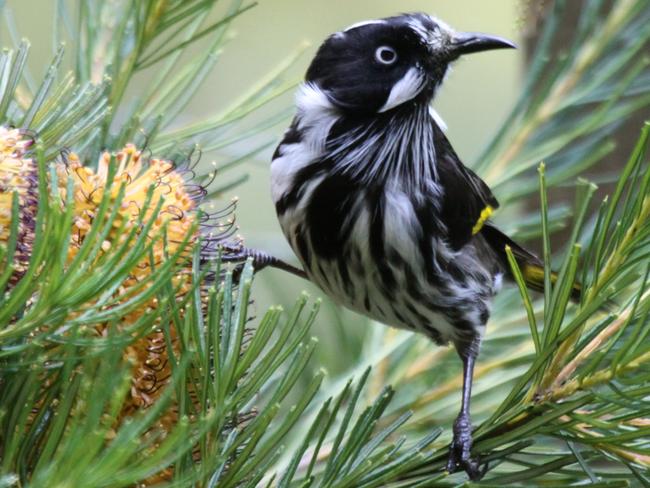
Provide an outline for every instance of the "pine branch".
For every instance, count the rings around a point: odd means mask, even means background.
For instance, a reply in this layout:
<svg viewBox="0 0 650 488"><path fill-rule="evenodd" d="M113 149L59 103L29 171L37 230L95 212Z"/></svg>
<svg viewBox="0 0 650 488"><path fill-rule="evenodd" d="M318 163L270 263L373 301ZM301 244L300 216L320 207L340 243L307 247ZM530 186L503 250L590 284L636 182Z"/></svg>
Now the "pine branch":
<svg viewBox="0 0 650 488"><path fill-rule="evenodd" d="M448 349L436 349L411 334L377 328L350 372L327 380L323 371L309 372L316 341L308 337L318 307L302 296L287 314L276 306L253 319L252 264L226 265L221 259L233 237L232 203L221 212L201 213L198 207L208 193L222 192L235 180L160 159L188 160L202 150L220 149L264 131L287 113L283 111L244 131L240 122L292 86L283 78L294 56L221 113L181 128L169 129L218 60L228 28L249 6L237 0L217 12L214 0L78 1L79 15L73 22L68 2L56 1L54 59L38 86L25 69L30 43L20 41L0 55L0 330L0 485L60 485L125 486L162 483L181 486L375 487L456 486L464 476L444 474L451 419L456 415L460 372ZM552 205L547 188L570 180L611 153L609 134L633 113L650 105L647 60L637 55L650 36L650 11L642 0L619 1L601 23L599 0L587 4L565 56L551 57L548 50L565 3L557 1L530 71L524 94L478 165L507 204L540 190L542 213L522 220L520 230L545 241L547 292L542 301L528 295L523 284L498 298L476 375L474 415L482 420L476 432L475 452L491 465L486 484L567 485L589 481L596 486L648 484L650 409L647 402L650 353L648 338L650 219L649 126L645 129L612 194L591 217L593 184L579 182L570 240L558 255L558 282L550 286L551 233L563 226L569 209ZM127 104L132 76L146 68L155 74L151 84L134 105ZM576 277L584 288L580 304L569 303L569 293ZM70 60L59 43L67 39L74 73L60 76ZM127 143L146 143L157 156L146 156ZM254 154L253 149L216 169L230 168ZM526 172L544 159L537 181ZM203 49L194 56L187 48L199 43ZM10 30L15 30L10 15L4 17ZM211 191L202 187L217 177Z"/></svg>

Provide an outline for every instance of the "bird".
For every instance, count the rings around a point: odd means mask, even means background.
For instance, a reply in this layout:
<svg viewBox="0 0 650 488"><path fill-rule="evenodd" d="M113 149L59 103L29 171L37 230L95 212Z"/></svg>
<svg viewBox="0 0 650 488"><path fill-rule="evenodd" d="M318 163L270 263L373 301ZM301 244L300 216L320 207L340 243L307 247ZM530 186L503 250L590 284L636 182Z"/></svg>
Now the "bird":
<svg viewBox="0 0 650 488"><path fill-rule="evenodd" d="M354 24L327 37L317 51L296 94L296 114L273 155L270 169L271 195L283 233L300 262L302 270L262 252L249 252L257 268L276 266L313 281L334 302L387 325L423 334L437 345L454 345L463 366L462 406L454 422L446 471L464 471L471 480L479 480L488 468L472 452L473 439L470 406L473 372L490 313L491 303L505 279L513 279L505 248L510 248L530 288L543 289L543 262L500 230L490 220L499 203L486 183L461 161L445 134L445 125L430 105L447 76L451 64L462 56L490 50L516 48L512 42L498 36L456 31L443 21L425 13L408 13Z"/></svg>

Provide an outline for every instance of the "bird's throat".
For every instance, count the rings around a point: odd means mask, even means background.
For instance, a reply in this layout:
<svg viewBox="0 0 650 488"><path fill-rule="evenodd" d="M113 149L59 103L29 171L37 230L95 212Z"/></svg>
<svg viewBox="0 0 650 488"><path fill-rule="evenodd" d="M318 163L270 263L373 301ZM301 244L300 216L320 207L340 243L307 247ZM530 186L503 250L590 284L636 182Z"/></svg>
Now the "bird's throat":
<svg viewBox="0 0 650 488"><path fill-rule="evenodd" d="M408 103L387 112L361 117L342 115L331 127L324 149L324 157L329 160L334 171L339 172L368 185L391 181L400 183L406 187L419 187L424 184L428 185L437 182L435 140L435 131L440 130L431 116L428 105L417 103Z"/></svg>

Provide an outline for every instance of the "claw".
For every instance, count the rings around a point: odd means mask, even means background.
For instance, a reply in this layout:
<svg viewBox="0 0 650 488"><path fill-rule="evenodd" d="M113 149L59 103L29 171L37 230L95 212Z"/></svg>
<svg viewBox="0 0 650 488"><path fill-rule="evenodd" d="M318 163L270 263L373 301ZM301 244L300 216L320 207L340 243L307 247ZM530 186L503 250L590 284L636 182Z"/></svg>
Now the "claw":
<svg viewBox="0 0 650 488"><path fill-rule="evenodd" d="M487 471L487 464L481 466L480 460L471 457L471 450L473 442L472 435L472 428L469 416L461 413L454 422L453 433L453 439L450 448L449 456L447 464L447 471L451 474L462 469L468 476L470 480L477 481L481 479Z"/></svg>

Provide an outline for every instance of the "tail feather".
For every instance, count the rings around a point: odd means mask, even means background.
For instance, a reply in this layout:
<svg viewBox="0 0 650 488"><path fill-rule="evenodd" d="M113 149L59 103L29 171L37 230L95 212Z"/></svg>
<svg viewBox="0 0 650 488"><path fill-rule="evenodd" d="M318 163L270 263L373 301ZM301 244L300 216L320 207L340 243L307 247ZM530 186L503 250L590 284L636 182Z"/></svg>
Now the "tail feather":
<svg viewBox="0 0 650 488"><path fill-rule="evenodd" d="M488 223L481 229L481 234L502 262L511 279L513 279L508 262L506 252L506 245L510 248L521 271L528 288L535 291L544 292L544 266L543 261L529 251L524 248L494 226ZM571 299L575 301L579 301L581 294L581 283L575 282L572 288ZM550 277L552 285L556 283L558 276L556 272L552 272Z"/></svg>
<svg viewBox="0 0 650 488"><path fill-rule="evenodd" d="M542 292L544 291L544 270L543 266L536 265L536 264L524 263L523 264L518 262L528 289L529 288L535 291ZM570 296L573 301L578 302L581 296L582 288L580 282L574 282L572 286L571 294ZM557 282L558 274L552 270L550 278L553 285Z"/></svg>

